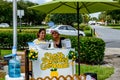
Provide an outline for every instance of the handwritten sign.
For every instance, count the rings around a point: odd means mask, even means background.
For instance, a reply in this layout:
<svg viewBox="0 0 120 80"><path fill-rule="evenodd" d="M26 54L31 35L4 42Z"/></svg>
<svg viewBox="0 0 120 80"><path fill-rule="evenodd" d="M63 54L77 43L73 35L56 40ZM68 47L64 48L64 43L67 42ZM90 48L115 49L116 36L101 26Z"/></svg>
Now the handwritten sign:
<svg viewBox="0 0 120 80"><path fill-rule="evenodd" d="M38 59L32 62L33 73L33 77L36 78L41 77L43 78L47 76L52 77L53 75L56 76L65 75L63 76L72 75L74 74L72 71L73 67L71 63L72 61L68 59L68 54L71 49L59 49L43 50L42 49L38 51Z"/></svg>
<svg viewBox="0 0 120 80"><path fill-rule="evenodd" d="M53 54L48 52L47 51L44 55L44 57L42 59L42 64L39 66L41 66L41 70L45 70L51 68L68 68L69 66L68 57L63 54L62 52L58 52Z"/></svg>

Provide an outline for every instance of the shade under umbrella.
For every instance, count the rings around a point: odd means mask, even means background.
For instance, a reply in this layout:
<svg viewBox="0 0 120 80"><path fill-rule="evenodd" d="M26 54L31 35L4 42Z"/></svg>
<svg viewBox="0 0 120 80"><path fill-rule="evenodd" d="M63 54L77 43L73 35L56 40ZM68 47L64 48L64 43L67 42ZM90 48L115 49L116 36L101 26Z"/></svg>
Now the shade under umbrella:
<svg viewBox="0 0 120 80"><path fill-rule="evenodd" d="M110 0L55 0L57 1L52 1L47 3L35 6L29 7L32 9L38 10L46 13L76 13L77 15L77 20L78 26L77 24L78 28L78 35L79 33L79 13L93 13L102 11L111 10L120 9L120 4L118 2ZM79 63L79 69L78 67L79 74L80 76L80 42L79 44L80 40L79 35L78 36L78 46L79 60L78 59Z"/></svg>

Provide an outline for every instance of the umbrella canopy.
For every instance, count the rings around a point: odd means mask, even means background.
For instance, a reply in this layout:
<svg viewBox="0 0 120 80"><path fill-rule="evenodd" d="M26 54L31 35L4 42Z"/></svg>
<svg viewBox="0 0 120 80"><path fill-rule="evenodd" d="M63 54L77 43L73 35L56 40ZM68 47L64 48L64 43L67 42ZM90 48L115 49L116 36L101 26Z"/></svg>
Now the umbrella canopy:
<svg viewBox="0 0 120 80"><path fill-rule="evenodd" d="M120 9L120 4L118 2L111 0L55 0L57 1L52 1L44 4L30 7L30 8L41 11L47 13L76 13L77 15L77 20L78 26L77 24L78 28L78 33L79 34L79 13L91 13L103 11L109 10ZM80 74L80 45L79 40L80 42L79 35L78 35L78 36L78 46L79 60L78 59L79 65L78 70L79 72L79 76Z"/></svg>
<svg viewBox="0 0 120 80"><path fill-rule="evenodd" d="M79 9L79 13L91 13L103 11L109 10L120 9L120 4L118 2L110 0L57 0L55 1L49 2L44 4L31 7L30 8L34 9L39 10L46 13L77 13L77 8Z"/></svg>

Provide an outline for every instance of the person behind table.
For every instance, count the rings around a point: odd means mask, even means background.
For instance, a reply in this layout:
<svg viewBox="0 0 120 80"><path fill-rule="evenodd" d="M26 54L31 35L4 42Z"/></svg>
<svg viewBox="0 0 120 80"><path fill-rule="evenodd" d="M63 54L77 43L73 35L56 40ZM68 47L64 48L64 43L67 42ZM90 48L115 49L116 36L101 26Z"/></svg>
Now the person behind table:
<svg viewBox="0 0 120 80"><path fill-rule="evenodd" d="M60 37L60 35L58 31L56 30L52 30L51 32L54 44L54 47L57 48L62 48L62 40L66 39L64 37Z"/></svg>
<svg viewBox="0 0 120 80"><path fill-rule="evenodd" d="M44 28L40 28L37 34L37 40L36 38L33 42L36 44L39 44L41 42L45 42L46 30Z"/></svg>

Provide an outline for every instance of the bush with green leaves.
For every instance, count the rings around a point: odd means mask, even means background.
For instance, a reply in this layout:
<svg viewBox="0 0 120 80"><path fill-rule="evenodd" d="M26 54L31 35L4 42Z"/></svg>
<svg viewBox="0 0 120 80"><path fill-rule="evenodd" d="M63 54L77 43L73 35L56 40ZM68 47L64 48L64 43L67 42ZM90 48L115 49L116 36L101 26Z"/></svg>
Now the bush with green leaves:
<svg viewBox="0 0 120 80"><path fill-rule="evenodd" d="M84 30L90 30L91 28L89 25L82 23L79 25L80 30L86 31ZM78 28L77 24L74 24L74 26L77 30Z"/></svg>
<svg viewBox="0 0 120 80"><path fill-rule="evenodd" d="M90 37L83 37L85 38L81 38L80 43L80 61L85 63L94 64L101 64L103 62L105 47L105 43L102 39L98 38Z"/></svg>
<svg viewBox="0 0 120 80"><path fill-rule="evenodd" d="M80 61L84 63L97 64L101 64L99 63L103 62L104 54L105 47L105 43L102 39L93 37L80 37ZM23 49L28 48L27 42L33 41L36 37L36 33L18 33L17 38L17 48L19 49ZM2 48L6 48L7 50L7 48L11 49L13 44L13 33L1 32L0 33L0 45ZM69 38L71 40L72 48L75 48L75 50L78 50L78 37L76 36L70 36L60 35L66 38ZM46 40L48 40L52 39L51 35L47 35L46 38Z"/></svg>
<svg viewBox="0 0 120 80"><path fill-rule="evenodd" d="M102 39L94 37L80 37L80 60L82 63L93 64L100 64L103 62L105 47L105 43ZM70 39L72 44L72 47L76 49L74 50L78 50L78 38L75 36L65 36Z"/></svg>

